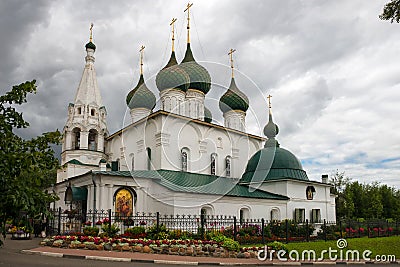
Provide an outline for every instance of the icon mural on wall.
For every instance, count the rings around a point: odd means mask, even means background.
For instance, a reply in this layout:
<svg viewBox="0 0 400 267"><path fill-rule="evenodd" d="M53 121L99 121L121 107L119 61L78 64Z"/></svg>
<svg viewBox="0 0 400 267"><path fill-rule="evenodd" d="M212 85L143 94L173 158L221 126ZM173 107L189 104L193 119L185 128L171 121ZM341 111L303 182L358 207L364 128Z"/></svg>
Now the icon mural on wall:
<svg viewBox="0 0 400 267"><path fill-rule="evenodd" d="M126 189L120 189L117 193L115 199L115 210L116 214L122 217L129 216L133 214L133 201L132 193Z"/></svg>
<svg viewBox="0 0 400 267"><path fill-rule="evenodd" d="M306 190L306 194L307 200L313 200L315 192L315 188L312 186L308 186Z"/></svg>

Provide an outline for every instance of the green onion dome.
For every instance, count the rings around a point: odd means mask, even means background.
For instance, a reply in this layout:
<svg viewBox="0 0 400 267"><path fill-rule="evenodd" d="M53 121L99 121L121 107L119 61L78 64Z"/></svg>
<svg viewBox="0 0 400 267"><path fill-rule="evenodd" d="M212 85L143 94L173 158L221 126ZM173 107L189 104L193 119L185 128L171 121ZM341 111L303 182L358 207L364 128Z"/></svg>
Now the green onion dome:
<svg viewBox="0 0 400 267"><path fill-rule="evenodd" d="M208 123L211 123L212 121L212 114L210 110L208 108L204 107L204 121Z"/></svg>
<svg viewBox="0 0 400 267"><path fill-rule="evenodd" d="M180 65L183 70L189 75L190 79L190 83L188 84L188 88L198 90L206 94L208 93L211 87L211 77L208 71L202 66L196 62L194 58L190 46L188 42L186 51L185 56Z"/></svg>
<svg viewBox="0 0 400 267"><path fill-rule="evenodd" d="M166 66L156 75L156 85L160 92L167 89L172 89L172 88L181 90L186 93L190 80L189 76L177 63L174 50L170 59Z"/></svg>
<svg viewBox="0 0 400 267"><path fill-rule="evenodd" d="M139 81L135 88L131 90L128 94L126 98L126 102L128 106L130 109L139 108L146 108L151 110L155 108L156 102L156 98L152 91L149 90L146 85L144 81L143 74L141 74L140 77Z"/></svg>
<svg viewBox="0 0 400 267"><path fill-rule="evenodd" d="M241 91L240 91L236 85L234 78L232 78L231 83L227 91L222 95L220 99L219 106L222 112L225 113L231 110L240 110L244 112L246 112L249 106L249 101L246 95Z"/></svg>
<svg viewBox="0 0 400 267"><path fill-rule="evenodd" d="M89 41L91 42L88 42L85 46L86 49L91 49L96 50L96 46L93 42Z"/></svg>
<svg viewBox="0 0 400 267"><path fill-rule="evenodd" d="M277 125L273 122L272 115L273 114L269 113L269 120L267 124L264 128L264 135L268 137L269 138L273 138L279 133L279 129L278 125Z"/></svg>

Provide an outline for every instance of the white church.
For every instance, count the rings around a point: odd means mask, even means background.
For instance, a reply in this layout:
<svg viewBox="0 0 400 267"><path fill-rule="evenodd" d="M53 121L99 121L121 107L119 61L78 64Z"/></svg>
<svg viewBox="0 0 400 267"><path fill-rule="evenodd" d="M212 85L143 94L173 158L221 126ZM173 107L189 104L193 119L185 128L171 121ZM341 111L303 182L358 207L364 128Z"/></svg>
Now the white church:
<svg viewBox="0 0 400 267"><path fill-rule="evenodd" d="M282 148L276 139L279 129L273 121L270 104L268 124L263 128L266 138L246 133L246 113L250 101L235 83L233 64L231 59L232 74L230 86L220 99L219 106L224 118L224 125L213 123L212 115L205 105L205 98L211 88L211 78L207 69L197 63L191 50L190 35L190 17L188 13L187 49L184 57L179 64L174 51L174 34L172 34L172 52L169 61L156 75L156 85L159 91L160 110L155 110L156 96L146 85L142 70L143 58L141 53L140 77L136 86L127 93L126 103L130 110L131 124L111 135L107 129L107 112L102 103L101 93L98 87L94 64L96 47L90 33L90 41L86 45L85 67L73 103L69 104L67 121L63 130L61 161L62 168L58 172L54 190L60 198L54 205L68 210L71 206L85 210L111 210L117 214L133 215L137 212L158 212L169 215L183 214L232 215L241 219L262 218L269 220L293 219L303 223L307 218L310 222L318 223L324 220L335 221L335 196L331 194L327 175L323 175L321 181L310 181L297 156Z"/></svg>

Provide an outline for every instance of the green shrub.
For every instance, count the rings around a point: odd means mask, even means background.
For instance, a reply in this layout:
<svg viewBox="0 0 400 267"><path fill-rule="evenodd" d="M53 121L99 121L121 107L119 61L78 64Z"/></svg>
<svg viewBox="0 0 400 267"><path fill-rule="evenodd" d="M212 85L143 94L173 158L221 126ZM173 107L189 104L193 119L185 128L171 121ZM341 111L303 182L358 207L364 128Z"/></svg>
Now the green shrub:
<svg viewBox="0 0 400 267"><path fill-rule="evenodd" d="M159 225L158 229L157 230L157 225L154 225L148 228L146 232L149 239L158 240L163 239L167 239L169 236L169 232L163 224Z"/></svg>
<svg viewBox="0 0 400 267"><path fill-rule="evenodd" d="M146 232L146 229L143 227L137 226L135 227L129 228L125 230L125 233L130 233L128 234L135 235L142 234Z"/></svg>
<svg viewBox="0 0 400 267"><path fill-rule="evenodd" d="M106 224L103 224L101 228L103 232L107 234L110 237L115 237L120 230L115 223L110 226L110 224L108 223L104 223Z"/></svg>
<svg viewBox="0 0 400 267"><path fill-rule="evenodd" d="M95 236L97 236L99 232L99 228L90 226L87 226L83 228L83 231L84 235L89 236L97 237Z"/></svg>
<svg viewBox="0 0 400 267"><path fill-rule="evenodd" d="M217 233L214 232L211 236L210 234L209 240L211 240L219 243L223 242L227 239L230 239L228 238L221 233L217 232Z"/></svg>
<svg viewBox="0 0 400 267"><path fill-rule="evenodd" d="M276 251L283 250L287 252L288 252L288 249L286 245L280 242L276 241L275 241L272 243L268 244L268 248L269 247L274 250Z"/></svg>
<svg viewBox="0 0 400 267"><path fill-rule="evenodd" d="M222 246L226 249L230 251L239 251L240 247L240 246L239 242L232 240L234 239L229 238L225 238L225 240L223 242Z"/></svg>

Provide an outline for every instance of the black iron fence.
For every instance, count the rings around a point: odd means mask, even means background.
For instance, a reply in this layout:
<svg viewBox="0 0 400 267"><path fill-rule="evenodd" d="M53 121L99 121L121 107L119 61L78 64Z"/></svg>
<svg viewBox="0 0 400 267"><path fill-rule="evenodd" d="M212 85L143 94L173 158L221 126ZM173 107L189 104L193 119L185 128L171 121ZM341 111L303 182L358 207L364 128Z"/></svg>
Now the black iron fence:
<svg viewBox="0 0 400 267"><path fill-rule="evenodd" d="M81 233L89 227L98 228L100 233L111 234L111 230L121 235L132 234L136 237L146 237L146 233L153 233L152 237L156 236L160 238L188 238L209 239L214 235L221 234L234 239L243 244L261 244L272 241L291 242L297 241L324 240L331 240L341 238L376 237L396 235L400 235L399 222L392 220L349 220L334 222L321 221L317 223L311 223L307 220L303 222L297 222L292 220L276 221L270 221L263 219L241 219L234 216L210 215L163 215L158 212L154 213L137 213L131 216L126 216L107 210L91 210L84 212L77 210L68 210L64 211L60 209L52 210L47 225L47 235L68 235Z"/></svg>

